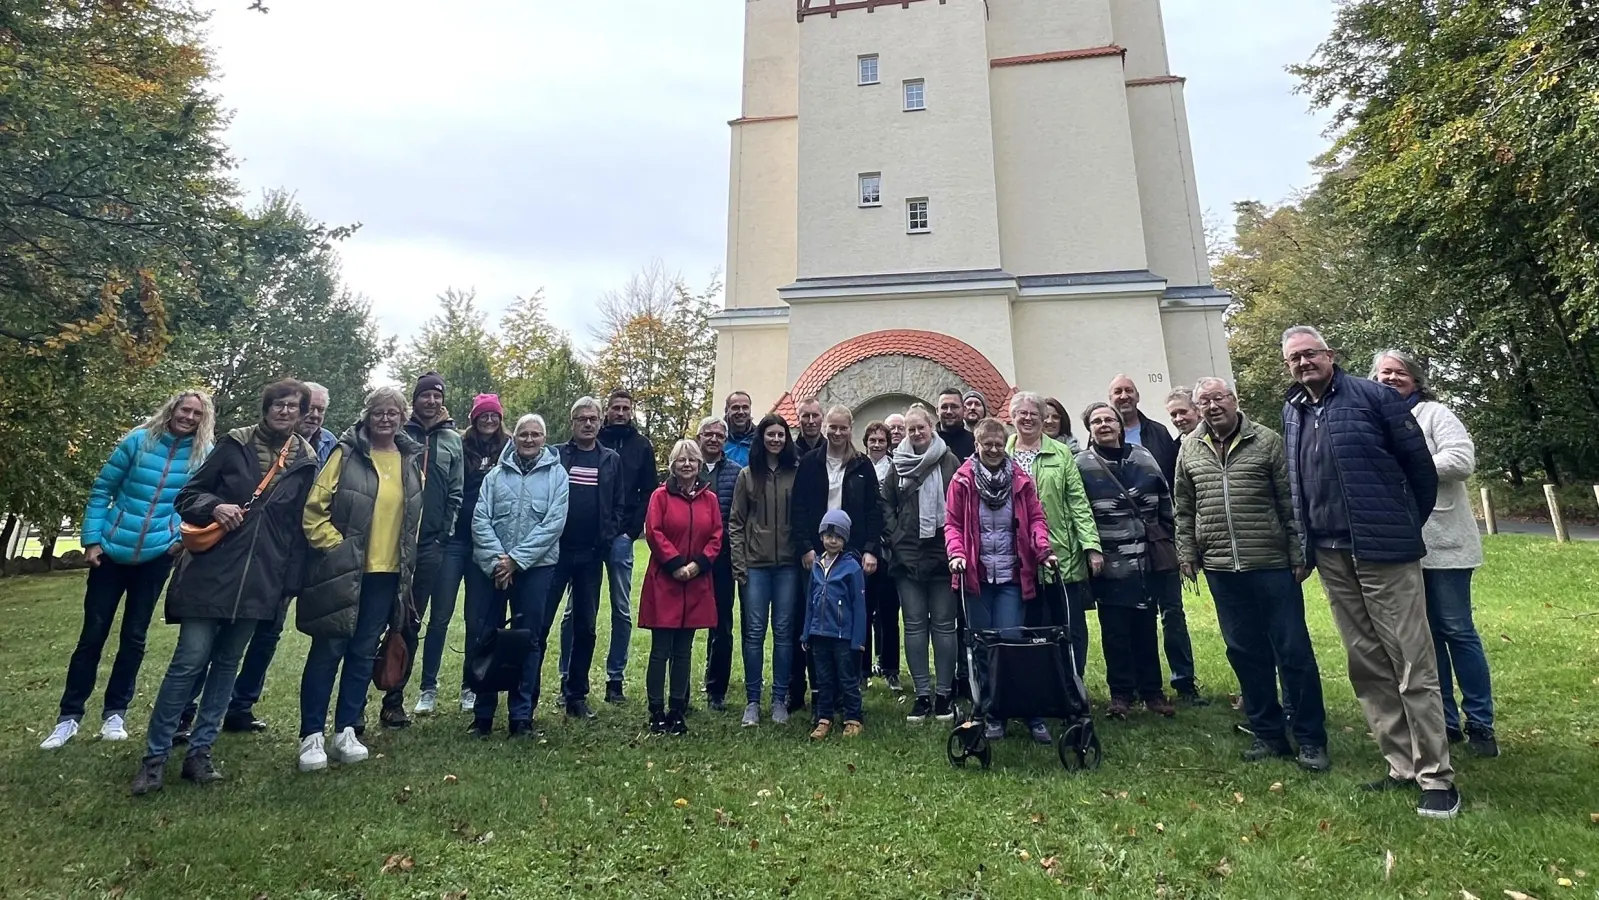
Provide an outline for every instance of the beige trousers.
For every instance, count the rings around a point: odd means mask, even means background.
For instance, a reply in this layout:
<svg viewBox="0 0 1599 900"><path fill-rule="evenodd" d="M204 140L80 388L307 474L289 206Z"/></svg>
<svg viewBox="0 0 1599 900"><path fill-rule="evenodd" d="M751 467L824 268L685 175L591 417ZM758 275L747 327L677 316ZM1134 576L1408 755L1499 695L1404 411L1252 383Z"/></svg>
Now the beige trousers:
<svg viewBox="0 0 1599 900"><path fill-rule="evenodd" d="M1422 789L1447 788L1453 783L1453 774L1441 700L1437 662L1427 615L1421 563L1374 563L1357 560L1347 551L1316 548L1316 565L1347 653L1349 677L1372 733L1395 778L1417 781Z"/></svg>

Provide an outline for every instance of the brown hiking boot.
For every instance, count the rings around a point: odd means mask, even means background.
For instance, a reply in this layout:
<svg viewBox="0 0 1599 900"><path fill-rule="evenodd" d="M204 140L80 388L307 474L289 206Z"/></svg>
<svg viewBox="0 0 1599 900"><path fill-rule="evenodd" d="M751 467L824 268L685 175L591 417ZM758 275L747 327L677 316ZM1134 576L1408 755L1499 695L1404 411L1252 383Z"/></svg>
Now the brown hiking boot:
<svg viewBox="0 0 1599 900"><path fill-rule="evenodd" d="M1176 713L1176 708L1170 699L1163 694L1145 698L1144 703L1146 710L1167 718L1173 718Z"/></svg>
<svg viewBox="0 0 1599 900"><path fill-rule="evenodd" d="M863 731L863 726L861 722L854 720L849 720L844 724L843 736L847 738L852 738L860 736Z"/></svg>
<svg viewBox="0 0 1599 900"><path fill-rule="evenodd" d="M1112 697L1106 712L1109 717L1116 719L1125 720L1128 716L1131 704L1131 699L1124 697Z"/></svg>
<svg viewBox="0 0 1599 900"><path fill-rule="evenodd" d="M815 740L821 740L826 738L831 732L832 724L830 720L824 718L819 720L810 734L810 739Z"/></svg>

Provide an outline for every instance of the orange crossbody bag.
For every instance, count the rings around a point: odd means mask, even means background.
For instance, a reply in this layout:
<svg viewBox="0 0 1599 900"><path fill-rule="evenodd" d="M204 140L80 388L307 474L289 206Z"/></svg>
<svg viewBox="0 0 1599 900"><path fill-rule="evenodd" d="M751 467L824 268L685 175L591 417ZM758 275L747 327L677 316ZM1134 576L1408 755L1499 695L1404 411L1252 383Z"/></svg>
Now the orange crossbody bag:
<svg viewBox="0 0 1599 900"><path fill-rule="evenodd" d="M213 522L204 526L196 526L183 521L180 525L180 540L185 549L192 553L203 553L213 548L226 533L219 523ZM242 507L245 515L261 495L276 474L285 465L289 451L295 436L290 435L275 461L258 485L249 501Z"/></svg>

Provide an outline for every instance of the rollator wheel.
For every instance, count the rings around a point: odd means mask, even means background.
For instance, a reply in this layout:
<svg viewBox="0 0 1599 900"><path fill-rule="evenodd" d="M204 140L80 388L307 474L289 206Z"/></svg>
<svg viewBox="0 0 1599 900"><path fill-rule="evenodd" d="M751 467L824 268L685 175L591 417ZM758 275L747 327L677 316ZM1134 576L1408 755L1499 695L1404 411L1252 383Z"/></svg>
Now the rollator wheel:
<svg viewBox="0 0 1599 900"><path fill-rule="evenodd" d="M972 755L967 748L965 740L958 729L950 733L946 747L948 759L953 768L963 768L967 759Z"/></svg>
<svg viewBox="0 0 1599 900"><path fill-rule="evenodd" d="M958 768L963 767L967 759L976 758L983 769L991 767L992 750L982 732L981 728L967 724L963 724L953 729L949 736L946 746L947 756L952 766Z"/></svg>
<svg viewBox="0 0 1599 900"><path fill-rule="evenodd" d="M1091 722L1072 724L1061 736L1057 743L1057 752L1063 767L1069 771L1084 771L1098 769L1103 759L1102 747Z"/></svg>

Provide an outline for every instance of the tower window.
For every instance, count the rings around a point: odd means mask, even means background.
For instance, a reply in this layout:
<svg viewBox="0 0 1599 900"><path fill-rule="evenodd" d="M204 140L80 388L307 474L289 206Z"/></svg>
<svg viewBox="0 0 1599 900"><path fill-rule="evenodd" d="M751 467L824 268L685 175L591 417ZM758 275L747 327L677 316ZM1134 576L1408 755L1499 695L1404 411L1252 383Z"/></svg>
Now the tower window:
<svg viewBox="0 0 1599 900"><path fill-rule="evenodd" d="M926 233L930 231L929 202L927 198L915 198L907 200L907 233Z"/></svg>
<svg viewBox="0 0 1599 900"><path fill-rule="evenodd" d="M879 83L879 55L862 55L858 59L858 85L874 85Z"/></svg>
<svg viewBox="0 0 1599 900"><path fill-rule="evenodd" d="M859 205L863 207L875 207L881 205L881 173L864 173L859 176Z"/></svg>
<svg viewBox="0 0 1599 900"><path fill-rule="evenodd" d="M926 110L925 81L919 79L904 82L904 111L910 111Z"/></svg>

